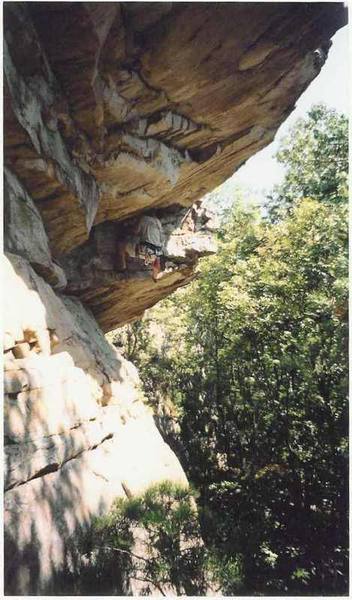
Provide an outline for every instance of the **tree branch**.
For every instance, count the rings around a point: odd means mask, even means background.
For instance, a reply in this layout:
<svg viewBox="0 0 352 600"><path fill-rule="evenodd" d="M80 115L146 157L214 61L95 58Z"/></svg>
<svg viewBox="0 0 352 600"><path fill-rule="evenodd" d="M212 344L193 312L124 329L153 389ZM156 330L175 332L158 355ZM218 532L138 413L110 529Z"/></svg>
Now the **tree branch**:
<svg viewBox="0 0 352 600"><path fill-rule="evenodd" d="M141 578L132 575L130 578L133 579L140 581L149 583L151 584L159 590L162 595L162 596L166 597L166 595L160 585L153 581L147 578Z"/></svg>
<svg viewBox="0 0 352 600"><path fill-rule="evenodd" d="M109 546L104 546L100 548L104 550L112 550L110 551L118 552L130 555L132 557L145 562L149 562L149 559L146 558L138 555L128 550L123 549Z"/></svg>

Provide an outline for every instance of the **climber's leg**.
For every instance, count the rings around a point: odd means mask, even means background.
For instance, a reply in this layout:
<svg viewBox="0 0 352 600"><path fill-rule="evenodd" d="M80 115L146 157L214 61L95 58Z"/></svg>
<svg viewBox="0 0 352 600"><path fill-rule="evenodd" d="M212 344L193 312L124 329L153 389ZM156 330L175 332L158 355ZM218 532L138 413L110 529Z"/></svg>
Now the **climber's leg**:
<svg viewBox="0 0 352 600"><path fill-rule="evenodd" d="M155 259L152 265L153 278L156 282L160 277L161 266L159 257L155 257Z"/></svg>

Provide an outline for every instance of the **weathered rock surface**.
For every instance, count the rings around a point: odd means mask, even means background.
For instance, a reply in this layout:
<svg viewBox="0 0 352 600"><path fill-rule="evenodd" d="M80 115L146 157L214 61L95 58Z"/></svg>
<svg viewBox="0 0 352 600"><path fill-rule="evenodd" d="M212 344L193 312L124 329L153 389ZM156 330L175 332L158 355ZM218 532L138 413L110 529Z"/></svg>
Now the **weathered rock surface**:
<svg viewBox="0 0 352 600"><path fill-rule="evenodd" d="M272 140L279 125L293 109L297 98L319 72L328 49L330 37L346 20L342 3L132 3L39 2L6 4L5 13L5 162L25 187L41 213L55 261L87 243L92 226L100 223L119 222L154 207L161 218L167 216L166 207L173 207L174 216L221 183L252 155ZM199 248L193 247L193 259L188 269L178 265L172 267L176 273L155 285L142 269L132 268L125 279L112 270L92 278L84 271L75 277L75 293L89 304L105 330L137 315L182 283L187 283L205 244ZM136 311L124 312L131 293L131 279L139 290ZM90 278L88 299L86 277Z"/></svg>
<svg viewBox="0 0 352 600"><path fill-rule="evenodd" d="M164 442L154 424L152 415L144 404L136 370L105 339L92 316L79 301L58 294L32 269L27 260L18 255L8 254L4 267L7 289L5 308L5 331L6 341L4 385L5 447L5 574L6 594L54 593L53 576L65 567L72 567L67 544L78 528L88 523L91 517L107 511L116 496L138 494L151 484L168 479L187 485L187 480L178 459ZM26 342L31 350L25 358L14 358L14 348Z"/></svg>
<svg viewBox="0 0 352 600"><path fill-rule="evenodd" d="M89 306L104 331L108 331L143 314L144 310L171 293L178 287L189 283L195 276L194 267L199 257L216 252L216 244L207 225L195 225L190 211L184 209L178 212L170 211L160 217L164 234L164 251L166 264L160 278L155 282L151 276L151 268L145 266L140 259L129 259L127 272L119 273L114 270L116 258L116 241L123 232L123 228L119 223L107 222L94 227L88 241L63 257L61 261L68 279L66 292L77 296Z"/></svg>
<svg viewBox="0 0 352 600"><path fill-rule="evenodd" d="M36 271L41 274L56 288L66 288L67 280L63 270L52 258L47 235L39 212L33 201L14 174L5 168L4 173L4 211L5 215L4 224L4 241L5 251L14 252L27 258ZM36 243L32 244L35 238Z"/></svg>
<svg viewBox="0 0 352 600"><path fill-rule="evenodd" d="M298 97L320 70L331 36L345 21L342 3L194 3L28 2L6 4L4 14L5 252L3 275L5 283L4 347L5 483L5 590L7 594L58 594L61 569L74 568L69 542L93 517L108 510L115 496L137 494L152 484L166 479L188 484L180 463L161 437L142 398L137 371L106 341L103 332L141 316L144 310L194 278L198 258L216 250L207 216L191 204L229 177L250 156L271 141L279 125L291 111ZM126 273L116 272L116 248L132 216L147 213L153 206L164 230L165 268L159 281L153 282L150 269L137 259L129 259Z"/></svg>

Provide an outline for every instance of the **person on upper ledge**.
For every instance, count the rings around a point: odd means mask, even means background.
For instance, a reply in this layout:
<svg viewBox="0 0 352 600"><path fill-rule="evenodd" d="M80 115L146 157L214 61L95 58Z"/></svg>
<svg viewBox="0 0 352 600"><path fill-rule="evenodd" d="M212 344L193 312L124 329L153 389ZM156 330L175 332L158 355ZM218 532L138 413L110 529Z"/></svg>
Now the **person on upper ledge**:
<svg viewBox="0 0 352 600"><path fill-rule="evenodd" d="M125 271L127 267L126 261L127 257L141 258L146 266L151 264L154 282L160 279L162 268L164 235L160 220L156 216L155 210L146 215L131 220L128 225L129 229L126 234L117 244L117 250L116 271Z"/></svg>
<svg viewBox="0 0 352 600"><path fill-rule="evenodd" d="M214 218L214 214L209 209L202 205L202 199L198 199L189 209L181 222L181 228L184 228L193 233L201 231L215 229L211 224Z"/></svg>
<svg viewBox="0 0 352 600"><path fill-rule="evenodd" d="M192 208L192 218L194 225L194 231L200 230L204 228L210 219L210 217L207 212L206 208L202 206L202 200L198 198Z"/></svg>

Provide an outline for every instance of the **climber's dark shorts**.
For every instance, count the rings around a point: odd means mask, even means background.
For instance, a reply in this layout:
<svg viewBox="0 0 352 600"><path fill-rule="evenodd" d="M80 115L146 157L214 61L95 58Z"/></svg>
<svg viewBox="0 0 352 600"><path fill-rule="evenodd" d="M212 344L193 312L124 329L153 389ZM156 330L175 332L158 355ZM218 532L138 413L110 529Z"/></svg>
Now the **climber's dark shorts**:
<svg viewBox="0 0 352 600"><path fill-rule="evenodd" d="M141 242L139 247L140 251L142 254L146 254L154 256L159 257L163 255L162 248L161 246L157 246L146 241L142 241L144 242Z"/></svg>

